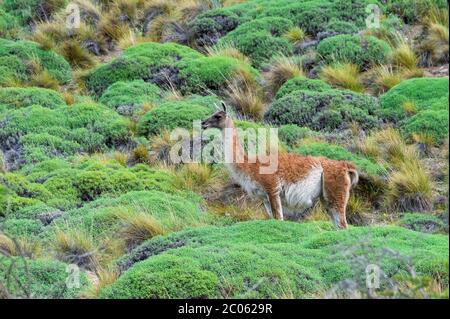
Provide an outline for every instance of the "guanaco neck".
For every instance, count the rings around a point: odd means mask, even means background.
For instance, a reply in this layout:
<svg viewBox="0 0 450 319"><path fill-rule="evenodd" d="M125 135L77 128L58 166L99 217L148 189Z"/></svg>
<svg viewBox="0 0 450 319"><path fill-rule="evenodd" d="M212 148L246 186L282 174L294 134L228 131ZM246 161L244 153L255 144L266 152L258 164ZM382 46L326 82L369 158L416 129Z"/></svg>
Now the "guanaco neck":
<svg viewBox="0 0 450 319"><path fill-rule="evenodd" d="M227 117L225 127L222 131L222 137L224 148L225 161L234 166L239 163L247 162L247 158L243 149L240 143L239 144L239 139L237 133L233 120L229 117Z"/></svg>

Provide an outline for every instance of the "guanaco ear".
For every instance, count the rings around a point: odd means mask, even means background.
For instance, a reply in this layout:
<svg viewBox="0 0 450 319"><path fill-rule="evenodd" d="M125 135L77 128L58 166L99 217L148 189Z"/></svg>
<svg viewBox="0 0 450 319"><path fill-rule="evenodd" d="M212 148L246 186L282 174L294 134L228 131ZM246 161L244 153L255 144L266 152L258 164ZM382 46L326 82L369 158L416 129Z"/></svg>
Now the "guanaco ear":
<svg viewBox="0 0 450 319"><path fill-rule="evenodd" d="M227 108L226 104L222 101L221 102L222 108L225 113L227 113Z"/></svg>

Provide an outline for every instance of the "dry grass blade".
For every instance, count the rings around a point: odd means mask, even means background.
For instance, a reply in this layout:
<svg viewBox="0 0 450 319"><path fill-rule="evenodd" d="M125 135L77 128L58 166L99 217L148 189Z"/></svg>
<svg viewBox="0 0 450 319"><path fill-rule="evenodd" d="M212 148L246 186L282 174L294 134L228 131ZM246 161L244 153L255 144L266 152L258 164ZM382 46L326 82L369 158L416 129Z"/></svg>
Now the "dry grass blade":
<svg viewBox="0 0 450 319"><path fill-rule="evenodd" d="M351 90L357 92L362 92L363 88L359 80L359 69L356 65L348 63L339 63L325 66L321 69L320 78L324 81L335 87Z"/></svg>

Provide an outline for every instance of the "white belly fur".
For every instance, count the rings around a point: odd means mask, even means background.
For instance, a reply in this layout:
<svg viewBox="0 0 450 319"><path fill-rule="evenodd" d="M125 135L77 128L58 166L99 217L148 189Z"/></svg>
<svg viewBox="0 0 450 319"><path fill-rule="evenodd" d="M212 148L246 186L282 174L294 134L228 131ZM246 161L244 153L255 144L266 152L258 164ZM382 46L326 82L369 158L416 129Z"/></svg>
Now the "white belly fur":
<svg viewBox="0 0 450 319"><path fill-rule="evenodd" d="M281 180L281 191L280 195L283 208L285 208L290 211L299 213L313 206L315 202L322 192L322 178L323 170L320 166L312 169L305 178L295 183L286 183ZM230 170L231 176L243 189L249 196L265 198L267 195L265 191L259 184L255 182L247 175L236 170L231 165Z"/></svg>
<svg viewBox="0 0 450 319"><path fill-rule="evenodd" d="M309 173L304 179L292 184L282 184L282 190L281 197L283 205L293 211L305 210L306 209L312 207L315 202L320 195L322 190L322 175L323 171L322 167L317 167L312 169Z"/></svg>

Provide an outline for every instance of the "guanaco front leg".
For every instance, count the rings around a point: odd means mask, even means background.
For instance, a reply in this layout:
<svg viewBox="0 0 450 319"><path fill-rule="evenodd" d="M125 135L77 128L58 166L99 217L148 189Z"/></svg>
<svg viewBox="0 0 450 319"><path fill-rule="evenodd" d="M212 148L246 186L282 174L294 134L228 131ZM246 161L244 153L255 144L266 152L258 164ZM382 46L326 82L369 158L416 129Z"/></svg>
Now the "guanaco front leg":
<svg viewBox="0 0 450 319"><path fill-rule="evenodd" d="M268 197L266 197L263 201L264 207L268 215L269 219L271 219L275 216L273 216L270 204Z"/></svg>
<svg viewBox="0 0 450 319"><path fill-rule="evenodd" d="M269 200L272 213L273 213L273 217L276 219L283 220L283 214L281 202L281 199L279 195L279 192L274 192L276 193L268 194L268 196Z"/></svg>

